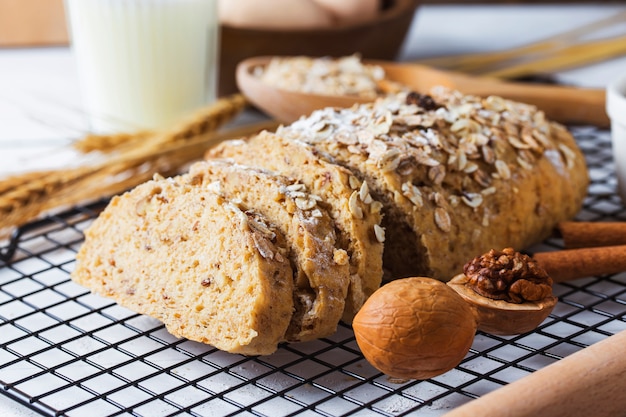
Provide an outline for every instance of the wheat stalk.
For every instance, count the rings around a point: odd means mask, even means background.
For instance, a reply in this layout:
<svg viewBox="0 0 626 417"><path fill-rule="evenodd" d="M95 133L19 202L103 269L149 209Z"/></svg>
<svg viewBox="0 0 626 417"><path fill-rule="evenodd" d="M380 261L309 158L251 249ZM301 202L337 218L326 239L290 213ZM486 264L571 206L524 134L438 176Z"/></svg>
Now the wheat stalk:
<svg viewBox="0 0 626 417"><path fill-rule="evenodd" d="M130 133L102 134L89 134L77 141L73 143L73 147L81 153L87 153L97 151L107 153L113 151L123 144L127 144L130 142L147 139L155 133L147 130Z"/></svg>
<svg viewBox="0 0 626 417"><path fill-rule="evenodd" d="M0 195L4 195L6 193L16 189L24 185L38 180L46 177L56 172L57 171L38 171L34 172L31 172L18 175L9 176L0 182Z"/></svg>
<svg viewBox="0 0 626 417"><path fill-rule="evenodd" d="M79 181L83 177L90 174L96 168L84 167L65 170L48 172L44 175L36 176L38 175L26 174L29 180L22 182L19 186L9 189L2 183L2 187L7 189L0 196L0 214L6 216L10 213L32 204L36 204L40 201L45 199L59 190L70 185L74 182ZM9 180L13 182L15 177Z"/></svg>
<svg viewBox="0 0 626 417"><path fill-rule="evenodd" d="M231 120L245 108L247 101L243 95L239 94L236 94L220 99L212 105L196 112L165 133L163 141L165 142L183 140L199 136L207 132L214 131L229 120Z"/></svg>
<svg viewBox="0 0 626 417"><path fill-rule="evenodd" d="M86 166L55 171L36 172L10 177L0 182L0 236L10 228L22 225L48 212L120 193L151 178L156 173L166 176L177 175L188 163L202 158L207 149L226 139L244 137L265 130L274 130L278 123L271 121L220 131L209 131L227 122L238 114L237 108L243 109L245 101L240 96L231 101L224 101L216 103L218 111L206 111L203 117L194 117L166 132L152 135L149 140L136 141L118 146L115 152L110 152L102 162Z"/></svg>
<svg viewBox="0 0 626 417"><path fill-rule="evenodd" d="M197 111L173 127L164 132L145 130L129 133L125 132L113 134L89 134L73 144L74 148L83 153L98 151L106 153L124 148L140 146L146 142L152 141L157 137L159 143L170 142L192 138L217 129L224 124L231 120L245 108L247 102L242 94L234 94L217 100L216 102Z"/></svg>

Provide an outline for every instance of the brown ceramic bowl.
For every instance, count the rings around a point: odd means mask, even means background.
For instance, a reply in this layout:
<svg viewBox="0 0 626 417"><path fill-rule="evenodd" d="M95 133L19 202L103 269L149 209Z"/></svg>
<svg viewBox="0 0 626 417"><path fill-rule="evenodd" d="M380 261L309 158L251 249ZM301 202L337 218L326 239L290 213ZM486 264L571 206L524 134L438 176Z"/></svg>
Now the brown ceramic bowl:
<svg viewBox="0 0 626 417"><path fill-rule="evenodd" d="M336 26L331 28L294 30L280 30L250 29L222 26L221 31L220 77L219 96L238 92L235 79L236 65L246 58L257 56L292 56L296 55L337 57L359 53L363 59L373 59L394 60L400 51L405 37L411 25L419 0L387 0L384 8L377 19L356 25Z"/></svg>

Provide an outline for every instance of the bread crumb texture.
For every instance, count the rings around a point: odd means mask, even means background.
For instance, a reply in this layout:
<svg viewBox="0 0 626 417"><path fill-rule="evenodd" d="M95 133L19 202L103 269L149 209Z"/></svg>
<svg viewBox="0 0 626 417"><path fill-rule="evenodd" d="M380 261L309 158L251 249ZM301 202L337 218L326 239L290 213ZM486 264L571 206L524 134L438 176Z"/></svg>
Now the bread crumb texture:
<svg viewBox="0 0 626 417"><path fill-rule="evenodd" d="M71 276L75 281L106 297L114 298L118 303L135 311L162 320L173 335L209 344L226 351L247 354L265 354L273 352L283 339L293 312L293 273L289 262L283 256L288 252L282 237L268 226L267 232L250 225L259 222L251 212L245 212L205 187L192 186L182 178L177 181L171 179L150 181L112 200L109 205L85 233L85 241L77 256L77 265Z"/></svg>
<svg viewBox="0 0 626 417"><path fill-rule="evenodd" d="M334 333L343 313L349 280L349 268L345 251L336 247L336 237L334 225L327 211L318 204L319 197L309 192L305 185L291 178L269 171L245 166L226 161L214 160L196 163L189 170L190 181L199 186L214 186L223 197L240 204L242 208L256 210L287 238L289 248L288 257L294 272L294 313L285 338L290 341L302 341L315 339Z"/></svg>

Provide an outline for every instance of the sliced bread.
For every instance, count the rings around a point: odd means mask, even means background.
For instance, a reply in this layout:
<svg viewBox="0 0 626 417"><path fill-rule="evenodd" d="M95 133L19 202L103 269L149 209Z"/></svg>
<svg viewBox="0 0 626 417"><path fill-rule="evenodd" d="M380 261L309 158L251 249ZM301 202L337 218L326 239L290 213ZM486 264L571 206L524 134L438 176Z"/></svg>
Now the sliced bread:
<svg viewBox="0 0 626 417"><path fill-rule="evenodd" d="M317 203L321 199L316 195L309 193L305 185L291 178L268 171L220 160L197 162L190 167L188 174L193 184L209 187L230 200L237 201L243 207L252 209L265 217L269 223L286 237L290 251L289 256L294 272L294 313L286 335L287 341L306 341L328 336L334 333L343 313L350 279L347 253L336 246L335 228L327 211Z"/></svg>
<svg viewBox="0 0 626 417"><path fill-rule="evenodd" d="M115 197L85 233L85 241L78 253L76 266L71 275L73 280L99 294L116 300L120 305L161 320L173 335L213 345L223 351L252 355L271 354L285 337L293 313L293 271L287 258L288 250L284 237L257 213L245 211L207 188L189 183L187 176L174 179L159 179L147 182L120 196Z"/></svg>
<svg viewBox="0 0 626 417"><path fill-rule="evenodd" d="M275 171L297 179L322 198L317 204L327 209L337 228L337 237L339 246L347 251L350 258L350 283L343 321L349 323L365 301L381 284L383 272L382 263L384 232L381 226L381 210L382 204L372 199L369 190L368 184L355 177L350 170L325 160L311 145L304 142L287 140L278 135L268 132L263 132L246 140L232 140L224 142L208 151L206 156L210 159L225 158L241 164L259 167Z"/></svg>

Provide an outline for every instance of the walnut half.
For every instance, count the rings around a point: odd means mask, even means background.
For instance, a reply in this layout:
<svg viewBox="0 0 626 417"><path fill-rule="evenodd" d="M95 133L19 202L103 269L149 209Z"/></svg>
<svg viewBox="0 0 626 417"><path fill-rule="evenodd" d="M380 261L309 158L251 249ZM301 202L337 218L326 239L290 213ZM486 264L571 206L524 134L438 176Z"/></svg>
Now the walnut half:
<svg viewBox="0 0 626 417"><path fill-rule="evenodd" d="M492 249L488 253L474 259L464 265L464 272L469 281L466 285L470 286L475 292L487 298L503 300L518 304L528 301L540 301L552 295L552 280L545 270L527 255L517 252L511 248L506 248L501 251Z"/></svg>
<svg viewBox="0 0 626 417"><path fill-rule="evenodd" d="M464 268L464 274L458 275L447 283L467 301L476 312L479 330L492 334L511 335L532 331L551 313L558 299L552 295L552 280L545 270L538 265L533 259L510 248L499 251L493 250L467 263Z"/></svg>

